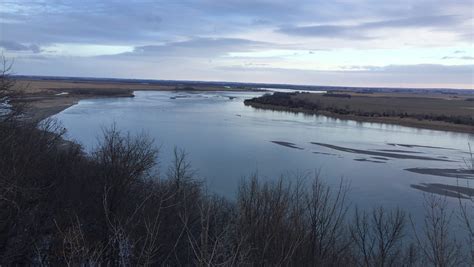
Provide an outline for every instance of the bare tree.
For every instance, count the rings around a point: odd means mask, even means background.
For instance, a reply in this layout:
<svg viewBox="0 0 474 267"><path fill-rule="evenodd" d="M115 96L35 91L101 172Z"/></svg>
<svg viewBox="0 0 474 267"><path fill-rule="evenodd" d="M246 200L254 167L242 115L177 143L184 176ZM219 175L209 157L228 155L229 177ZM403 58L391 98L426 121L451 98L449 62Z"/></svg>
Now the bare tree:
<svg viewBox="0 0 474 267"><path fill-rule="evenodd" d="M305 244L306 248L310 249L307 254L309 263L313 265L343 263L351 241L347 236L346 222L345 220L349 206L346 199L349 188L342 178L338 186L335 191L322 182L320 178L316 175L312 183L310 192L306 195L305 206L309 229L308 243Z"/></svg>
<svg viewBox="0 0 474 267"><path fill-rule="evenodd" d="M462 257L461 245L455 238L450 230L452 227L452 218L454 211L448 209L446 198L439 197L434 195L425 196L424 206L425 212L423 229L421 234L417 233L413 220L411 220L412 226L418 247L423 259L422 261L433 266L460 266L463 260Z"/></svg>
<svg viewBox="0 0 474 267"><path fill-rule="evenodd" d="M318 265L343 265L351 257L346 257L349 250L350 241L347 237L345 222L345 216L347 212L347 204L345 200L348 187L341 181L339 188L333 191L316 176L308 188L305 174L290 178L283 177L275 182L260 182L256 175L248 181L243 181L239 188L239 192L237 204L237 234L245 240L242 245L243 249L248 252L248 261L257 264L284 265L299 265L303 264Z"/></svg>
<svg viewBox="0 0 474 267"><path fill-rule="evenodd" d="M466 259L468 264L474 265L474 198L471 194L468 199L464 200L459 197L458 199L459 203L459 217L462 225L465 230L466 234L466 240L467 248L469 251L469 255L467 259Z"/></svg>
<svg viewBox="0 0 474 267"><path fill-rule="evenodd" d="M17 84L16 80L12 77L13 73L13 69L14 61L6 58L2 52L0 59L0 120L10 121L16 118L23 113L26 107L25 102L21 101L21 96L23 96L23 90Z"/></svg>
<svg viewBox="0 0 474 267"><path fill-rule="evenodd" d="M387 212L384 208L380 207L375 209L371 213L361 212L356 208L354 221L351 226L351 234L356 250L355 254L358 265L365 266L395 266L401 264L396 260L399 260L402 252L402 240L404 235L405 219L405 213L399 209Z"/></svg>
<svg viewBox="0 0 474 267"><path fill-rule="evenodd" d="M467 236L466 241L469 251L468 264L474 265L474 194L466 194L467 199L462 199L459 195L458 199L459 205L459 216L461 223L464 227ZM474 153L472 150L470 143L468 144L469 152L469 158L465 160L466 169L474 173ZM466 180L466 188L471 188L468 180Z"/></svg>
<svg viewBox="0 0 474 267"><path fill-rule="evenodd" d="M257 177L255 176L248 182L243 182L239 189L237 208L239 217L238 228L239 237L247 237L244 244L244 249L249 251L249 258L250 262L260 265L286 265L290 264L294 254L303 241L305 235L303 223L302 216L300 207L291 204L295 197L294 192L295 189L288 185L281 179L274 183L260 183Z"/></svg>
<svg viewBox="0 0 474 267"><path fill-rule="evenodd" d="M120 211L122 206L128 195L129 189L132 185L141 181L140 179L144 177L151 168L155 166L158 151L153 145L153 140L143 134L133 137L129 133L123 134L116 128L115 124L109 128L104 130L103 137L99 145L92 154L95 161L99 164L100 168L101 180L103 183L104 192L107 192L108 200L107 212L114 214Z"/></svg>

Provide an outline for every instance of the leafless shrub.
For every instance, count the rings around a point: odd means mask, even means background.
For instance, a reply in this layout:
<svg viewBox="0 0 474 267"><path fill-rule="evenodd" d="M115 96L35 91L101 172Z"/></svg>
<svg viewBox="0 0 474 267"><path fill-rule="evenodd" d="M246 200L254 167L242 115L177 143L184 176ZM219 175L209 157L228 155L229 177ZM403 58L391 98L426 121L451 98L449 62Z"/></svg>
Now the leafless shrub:
<svg viewBox="0 0 474 267"><path fill-rule="evenodd" d="M239 188L239 194L237 202L237 232L244 242L242 246L244 250L248 252L248 261L255 264L284 265L297 265L304 264L319 265L342 264L346 259L345 254L348 250L350 241L345 236L345 216L348 208L345 199L348 188L341 182L337 191L332 191L316 177L313 182L311 187L305 188L305 177L299 176L292 180L297 182L292 184L282 179L275 182L260 182L255 175L248 181L244 181Z"/></svg>
<svg viewBox="0 0 474 267"><path fill-rule="evenodd" d="M247 183L245 180L239 188L239 193L237 202L238 222L238 233L240 238L245 238L244 245L244 250L249 251L249 258L250 262L260 265L289 265L295 253L305 237L303 221L298 221L298 219L303 217L301 206L297 205L291 205L294 198L301 198L294 193L298 190L287 184L281 179L274 183L260 183L257 177L253 176Z"/></svg>
<svg viewBox="0 0 474 267"><path fill-rule="evenodd" d="M13 65L13 61L9 61L3 54L0 57L0 100L5 101L9 99L13 93L12 92L16 81L11 78L11 74Z"/></svg>
<svg viewBox="0 0 474 267"><path fill-rule="evenodd" d="M404 236L405 218L405 213L399 209L387 212L384 208L380 207L375 209L370 213L360 211L356 208L354 221L351 226L351 234L355 249L355 261L361 266L394 266L402 264L397 260L401 260L402 250L402 240Z"/></svg>
<svg viewBox="0 0 474 267"><path fill-rule="evenodd" d="M104 130L102 139L99 146L93 153L93 157L103 170L102 174L106 187L114 186L115 190L122 191L127 187L136 182L146 174L155 164L158 151L153 145L153 140L149 138L144 134L134 137L129 134L122 134L117 129L115 124L109 128Z"/></svg>
<svg viewBox="0 0 474 267"><path fill-rule="evenodd" d="M99 264L101 256L104 250L103 246L99 244L89 245L84 233L82 225L78 217L76 215L76 219L72 219L67 229L62 229L56 222L57 229L57 233L59 237L62 242L61 251L60 253L64 261L67 266L74 266L84 264L91 266L95 266Z"/></svg>
<svg viewBox="0 0 474 267"><path fill-rule="evenodd" d="M16 80L12 78L14 61L6 58L2 53L0 56L0 121L11 121L16 119L22 114L26 107L26 103L21 101L21 96L23 96L23 89L25 88L20 88L16 82Z"/></svg>
<svg viewBox="0 0 474 267"><path fill-rule="evenodd" d="M474 197L470 195L470 198L464 201L460 198L458 198L459 204L459 218L464 229L466 234L466 238L467 250L469 251L469 255L467 259L468 264L474 264Z"/></svg>
<svg viewBox="0 0 474 267"><path fill-rule="evenodd" d="M426 264L437 266L461 266L463 260L462 257L461 245L455 238L451 230L452 226L452 221L453 211L448 210L446 199L444 198L433 195L427 195L425 198L424 207L425 213L423 229L421 234L417 233L413 220L411 220L412 225L417 244L421 254L422 262Z"/></svg>
<svg viewBox="0 0 474 267"><path fill-rule="evenodd" d="M303 246L307 248L306 261L314 265L343 264L347 259L347 252L351 241L347 237L346 222L345 220L349 206L346 199L349 187L341 178L340 184L335 191L322 182L317 175L312 182L311 189L306 196L304 208L308 222L309 228L309 233L308 240Z"/></svg>
<svg viewBox="0 0 474 267"><path fill-rule="evenodd" d="M459 208L459 212L458 216L465 231L466 235L466 242L469 252L468 263L474 264L474 196L471 194L466 194L467 199L458 198ZM470 143L468 145L469 150L469 154L468 158L464 160L467 169L474 172L474 152L472 151ZM468 180L466 180L466 188L471 188ZM458 187L459 185L459 179L458 181Z"/></svg>
<svg viewBox="0 0 474 267"><path fill-rule="evenodd" d="M0 124L0 173L0 252L0 259L5 262L13 261L24 258L24 254L32 254L33 243L40 241L40 237L53 227L50 220L50 213L57 209L60 204L53 201L61 192L57 189L64 184L65 174L74 169L77 163L81 162L81 153L78 146L62 147L59 136L61 133L46 132L38 129L36 124L18 123L14 121L5 121ZM58 129L54 121L47 121L42 126L48 129Z"/></svg>
<svg viewBox="0 0 474 267"><path fill-rule="evenodd" d="M199 208L200 212L200 235L196 237L187 231L187 237L195 257L195 264L201 266L239 266L245 262L246 254L242 249L243 238L236 240L234 234L236 213L233 205L228 201L220 197L214 196L208 196L201 203Z"/></svg>

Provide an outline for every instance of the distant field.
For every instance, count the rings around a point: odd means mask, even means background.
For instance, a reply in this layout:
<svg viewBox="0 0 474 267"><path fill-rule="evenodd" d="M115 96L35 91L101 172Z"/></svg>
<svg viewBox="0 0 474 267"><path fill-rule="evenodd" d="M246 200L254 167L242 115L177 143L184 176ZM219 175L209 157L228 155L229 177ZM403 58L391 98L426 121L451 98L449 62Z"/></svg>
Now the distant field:
<svg viewBox="0 0 474 267"><path fill-rule="evenodd" d="M351 98L332 97L328 97L321 94L297 94L291 97L296 101L300 100L311 103L319 103L325 106L329 107L333 106L337 108L346 109L353 112L358 111L368 112L373 114L394 113L425 114L440 115L467 116L474 117L474 101L466 101L470 97L457 95L431 94L424 95L418 94L397 94L393 93L389 94L378 93L376 94L349 94Z"/></svg>
<svg viewBox="0 0 474 267"><path fill-rule="evenodd" d="M26 93L56 93L59 91L71 91L74 89L109 90L125 90L129 91L140 90L171 90L180 89L182 90L187 88L190 90L219 90L228 89L222 86L187 86L178 84L174 85L165 85L137 83L104 82L92 81L69 81L47 80L19 80L17 83L18 87L24 88Z"/></svg>
<svg viewBox="0 0 474 267"><path fill-rule="evenodd" d="M425 128L465 132L474 133L474 102L469 95L451 94L404 94L390 93L362 94L346 92L342 93L319 94L303 93L276 93L272 95L268 95L245 101L246 104L257 108L281 110L327 115L343 119L349 119L372 122L383 122Z"/></svg>
<svg viewBox="0 0 474 267"><path fill-rule="evenodd" d="M259 88L310 91L353 92L369 95L376 95L380 93L400 95L406 94L414 96L430 94L441 95L469 95L474 98L474 90L461 90L445 88L427 88L423 89L411 88L404 88L364 87L323 86L321 85L305 85L283 84L235 82L215 81L188 81L166 80L134 79L89 78L71 77L39 76L15 76L16 80L23 84L30 84L32 89L43 89L47 88L52 89L77 88L95 88L93 89L105 88L143 90L173 90L176 88L190 87L199 90L254 90Z"/></svg>

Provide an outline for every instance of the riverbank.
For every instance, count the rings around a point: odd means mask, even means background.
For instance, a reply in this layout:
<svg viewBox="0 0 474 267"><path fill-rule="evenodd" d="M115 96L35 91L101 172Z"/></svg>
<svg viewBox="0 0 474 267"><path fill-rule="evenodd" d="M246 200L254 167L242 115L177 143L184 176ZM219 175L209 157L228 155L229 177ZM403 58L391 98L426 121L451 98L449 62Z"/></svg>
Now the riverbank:
<svg viewBox="0 0 474 267"><path fill-rule="evenodd" d="M469 96L455 95L425 95L427 96L405 94L401 95L391 94L378 94L370 95L346 93L342 94L280 93L274 94L247 100L243 103L254 108L281 111L298 112L315 115L322 115L338 119L374 123L383 123L427 129L468 133L474 134L474 101L470 100Z"/></svg>
<svg viewBox="0 0 474 267"><path fill-rule="evenodd" d="M21 97L16 100L19 103L25 104L25 110L27 118L32 120L39 121L54 115L76 104L83 99L119 97L133 97L133 91L193 91L197 92L208 91L258 91L260 90L245 88L231 88L224 86L211 86L207 84L199 85L185 85L178 83L171 85L150 84L127 82L97 81L57 80L31 80L24 79L17 80L15 85L16 89L22 92Z"/></svg>
<svg viewBox="0 0 474 267"><path fill-rule="evenodd" d="M88 91L71 89L70 90L58 92L37 92L33 94L24 94L17 102L25 105L25 114L28 119L36 121L41 121L62 111L78 103L79 101L84 99L118 97L133 97L133 91L124 89L122 90L106 91L99 89L94 90L89 88Z"/></svg>
<svg viewBox="0 0 474 267"><path fill-rule="evenodd" d="M245 101L245 104L256 108L321 115L338 119L362 122L385 123L418 128L467 133L474 134L474 106L473 95L461 91L449 93L444 92L438 93L429 92L378 93L342 92L332 91L328 94L302 93L277 93L256 98ZM148 84L137 82L89 81L65 80L23 80L16 81L16 87L23 92L19 102L26 104L26 116L30 119L38 121L54 115L84 99L118 97L133 97L133 91L201 91L263 91L258 89L223 86L204 84L184 85L179 83L173 84Z"/></svg>

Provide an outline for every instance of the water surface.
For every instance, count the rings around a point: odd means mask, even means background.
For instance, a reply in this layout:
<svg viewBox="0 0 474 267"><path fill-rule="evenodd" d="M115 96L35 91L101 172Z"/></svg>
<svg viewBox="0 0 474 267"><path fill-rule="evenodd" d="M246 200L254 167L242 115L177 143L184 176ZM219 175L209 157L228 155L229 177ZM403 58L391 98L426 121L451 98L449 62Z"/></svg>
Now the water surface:
<svg viewBox="0 0 474 267"><path fill-rule="evenodd" d="M56 116L68 130L68 137L78 141L89 150L94 147L101 129L115 122L120 129L133 132L146 132L155 139L160 149L160 171L165 172L175 146L185 149L189 159L199 176L204 179L210 191L233 198L239 181L257 171L261 179L276 179L287 173L306 172L314 175L317 171L329 185L337 185L342 177L351 184L350 198L355 206L370 207L376 205L397 206L416 213L420 209L426 184L442 184L444 189L457 184L465 185L470 177L459 179L432 170L460 170L466 167L468 143L474 143L474 136L467 134L420 129L376 123L365 123L334 119L323 116L296 114L287 112L259 110L244 105L242 100L260 95L260 93L224 92L202 92L198 93L137 91L134 98L116 98L83 100L78 104L65 110ZM458 200L452 197L448 201L454 205Z"/></svg>

